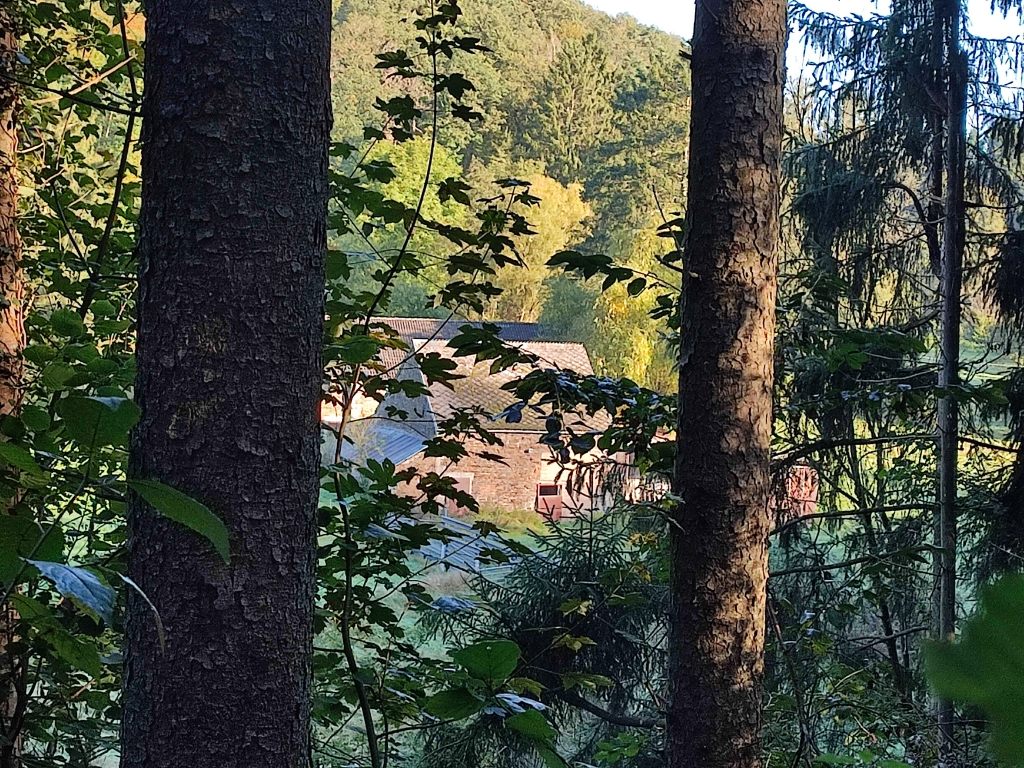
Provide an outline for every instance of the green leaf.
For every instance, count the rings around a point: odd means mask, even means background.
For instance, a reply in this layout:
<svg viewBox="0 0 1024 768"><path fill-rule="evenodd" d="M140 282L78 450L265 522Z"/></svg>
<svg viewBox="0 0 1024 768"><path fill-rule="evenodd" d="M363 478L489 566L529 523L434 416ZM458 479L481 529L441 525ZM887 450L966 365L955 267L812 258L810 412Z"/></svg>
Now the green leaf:
<svg viewBox="0 0 1024 768"><path fill-rule="evenodd" d="M64 541L63 532L58 525L46 533L35 520L29 516L0 514L0 581L6 588L21 573L25 577L23 558L35 556L46 559L60 559L63 555Z"/></svg>
<svg viewBox="0 0 1024 768"><path fill-rule="evenodd" d="M535 709L530 709L507 718L506 723L512 728L534 740L547 743L553 742L557 733L540 712Z"/></svg>
<svg viewBox="0 0 1024 768"><path fill-rule="evenodd" d="M992 745L997 758L1008 765L1024 765L1024 576L1016 575L1007 577L981 591L980 612L966 623L961 642L957 644L930 643L925 648L925 670L938 695L983 708L992 724Z"/></svg>
<svg viewBox="0 0 1024 768"><path fill-rule="evenodd" d="M46 478L46 473L38 464L30 453L26 450L10 443L0 442L0 457L8 464L37 477Z"/></svg>
<svg viewBox="0 0 1024 768"><path fill-rule="evenodd" d="M99 374L104 375L113 373L121 367L117 361L108 358L98 357L88 362L86 367L88 371Z"/></svg>
<svg viewBox="0 0 1024 768"><path fill-rule="evenodd" d="M426 712L442 720L461 720L480 712L484 707L485 703L465 687L440 692L428 698L424 707Z"/></svg>
<svg viewBox="0 0 1024 768"><path fill-rule="evenodd" d="M326 255L325 264L325 271L327 280L347 279L350 273L348 256L345 252L334 250L329 250Z"/></svg>
<svg viewBox="0 0 1024 768"><path fill-rule="evenodd" d="M547 767L550 768L567 768L568 763L549 746L542 744L536 744L535 748Z"/></svg>
<svg viewBox="0 0 1024 768"><path fill-rule="evenodd" d="M56 355L56 350L49 346L45 345L33 345L25 348L23 352L24 358L30 362L38 365L42 365L51 361Z"/></svg>
<svg viewBox="0 0 1024 768"><path fill-rule="evenodd" d="M341 361L354 365L367 362L375 356L381 347L381 343L372 337L363 335L345 337L339 340L337 344L338 356Z"/></svg>
<svg viewBox="0 0 1024 768"><path fill-rule="evenodd" d="M102 673L102 666L98 650L94 644L73 635L57 625L53 624L44 629L40 634L51 646L59 657L66 661L76 668L84 671L92 677L97 679Z"/></svg>
<svg viewBox="0 0 1024 768"><path fill-rule="evenodd" d="M59 563L39 560L26 560L35 566L44 576L51 581L63 595L74 598L97 614L109 625L113 623L113 609L116 597L113 589L103 584L95 574L83 568L70 566Z"/></svg>
<svg viewBox="0 0 1024 768"><path fill-rule="evenodd" d="M450 653L451 657L473 677L491 683L501 683L513 673L518 663L521 653L517 644L507 640L489 640L471 645Z"/></svg>
<svg viewBox="0 0 1024 768"><path fill-rule="evenodd" d="M12 606L21 620L35 627L40 636L52 647L56 655L76 668L84 671L97 678L102 672L98 650L92 643L78 638L68 632L56 623L49 607L41 602L22 594L14 593L9 598Z"/></svg>
<svg viewBox="0 0 1024 768"><path fill-rule="evenodd" d="M72 338L76 338L80 336L84 333L85 329L83 320L75 311L65 308L55 309L50 318L50 324L56 334L65 337Z"/></svg>
<svg viewBox="0 0 1024 768"><path fill-rule="evenodd" d="M646 288L646 279L642 277L637 277L630 281L627 286L627 292L629 296L637 296L643 292Z"/></svg>
<svg viewBox="0 0 1024 768"><path fill-rule="evenodd" d="M49 413L44 409L37 406L25 406L22 410L21 417L23 422L28 429L34 432L42 432L48 429L51 423L51 419Z"/></svg>
<svg viewBox="0 0 1024 768"><path fill-rule="evenodd" d="M182 524L209 540L226 564L230 563L230 546L228 529L220 519L206 506L177 490L159 482L144 480L136 480L129 483L130 487L158 511L165 516Z"/></svg>
<svg viewBox="0 0 1024 768"><path fill-rule="evenodd" d="M135 403L125 398L109 397L70 397L58 402L57 410L70 436L79 444L91 451L97 447L122 444L125 440L129 432L141 416L141 411Z"/></svg>
<svg viewBox="0 0 1024 768"><path fill-rule="evenodd" d="M438 77L434 89L438 93L448 91L454 99L461 100L467 91L471 91L475 90L475 86L466 78L460 73L456 73L449 75L442 75Z"/></svg>
<svg viewBox="0 0 1024 768"><path fill-rule="evenodd" d="M50 390L60 390L65 384L74 374L74 369L69 365L63 362L56 361L47 365L42 371L41 378L43 385Z"/></svg>
<svg viewBox="0 0 1024 768"><path fill-rule="evenodd" d="M95 317L110 317L116 315L117 311L115 307L109 300L100 299L92 302L90 309Z"/></svg>
<svg viewBox="0 0 1024 768"><path fill-rule="evenodd" d="M15 592L10 595L8 599L21 620L31 623L49 620L52 616L48 606L28 596Z"/></svg>

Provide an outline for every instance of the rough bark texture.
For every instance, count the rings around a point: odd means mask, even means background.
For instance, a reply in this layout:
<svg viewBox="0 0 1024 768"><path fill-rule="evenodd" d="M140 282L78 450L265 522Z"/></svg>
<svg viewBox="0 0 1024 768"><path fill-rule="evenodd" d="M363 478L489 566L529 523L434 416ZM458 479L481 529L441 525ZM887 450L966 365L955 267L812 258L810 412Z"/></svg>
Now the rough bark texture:
<svg viewBox="0 0 1024 768"><path fill-rule="evenodd" d="M671 703L668 718L669 765L673 768L749 768L760 765L761 688L765 624L773 356L778 259L783 76L786 21L785 0L707 0L697 4L692 65L693 97L688 219L691 225L686 251L689 278L684 288L678 457L674 487L681 499L672 528L672 589L670 659Z"/></svg>
<svg viewBox="0 0 1024 768"><path fill-rule="evenodd" d="M937 15L943 22L947 66L946 177L942 250L941 299L941 364L938 380L939 387L948 390L959 385L961 311L966 214L965 201L965 164L967 85L968 75L966 58L960 44L961 13L959 0L940 0L937 4ZM938 405L939 455L939 538L941 546L939 578L938 632L943 640L954 640L956 629L957 498L959 442L958 407L954 396L943 396ZM952 702L943 699L938 705L938 715L941 753L948 759L955 753L955 712Z"/></svg>
<svg viewBox="0 0 1024 768"><path fill-rule="evenodd" d="M18 185L17 174L17 156L18 138L16 120L18 104L17 90L11 78L15 76L16 56L16 38L10 10L0 8L0 416L17 413L20 407L24 366L22 355L24 344L23 312L24 291L21 267L21 242L17 226ZM9 606L0 604L0 768L15 768L19 765L20 735L23 704L19 692L23 687L25 669L22 659L7 652L7 648L14 639L13 632L17 617Z"/></svg>
<svg viewBox="0 0 1024 768"><path fill-rule="evenodd" d="M232 560L226 567L205 541L133 498L129 511L129 573L156 605L167 631L167 649L162 654L150 609L134 594L128 603L122 768L304 768L309 765L309 706L319 452L318 404L320 392L329 107L330 0L151 0L147 2L146 85L143 106L143 203L141 215L136 396L144 414L132 441L131 475L167 483L206 503L227 523L232 535Z"/></svg>
<svg viewBox="0 0 1024 768"><path fill-rule="evenodd" d="M16 412L20 406L24 365L21 352L24 346L23 312L24 292L21 268L21 242L17 227L17 203L18 199L17 160L18 139L16 126L17 92L13 82L0 76L0 415ZM13 76L16 62L16 41L10 17L6 11L0 10L0 72Z"/></svg>

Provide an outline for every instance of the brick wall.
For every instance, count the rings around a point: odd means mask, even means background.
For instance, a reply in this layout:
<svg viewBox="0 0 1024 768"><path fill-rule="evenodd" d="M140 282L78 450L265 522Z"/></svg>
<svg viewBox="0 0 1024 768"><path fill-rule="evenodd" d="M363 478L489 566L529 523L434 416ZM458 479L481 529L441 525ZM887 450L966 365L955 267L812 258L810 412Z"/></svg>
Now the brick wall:
<svg viewBox="0 0 1024 768"><path fill-rule="evenodd" d="M535 509L538 483L560 483L563 487L562 500L568 509L590 506L589 500L573 500L564 489L567 481L564 471L559 478L559 465L552 460L550 449L539 442L541 434L533 432L510 431L500 433L504 446L490 446L476 440L467 441L468 456L452 467L446 459L417 456L399 465L399 469L412 466L423 472L437 472L461 478L472 474L472 494L481 506L492 506L508 510ZM476 455L482 451L502 456L505 465Z"/></svg>

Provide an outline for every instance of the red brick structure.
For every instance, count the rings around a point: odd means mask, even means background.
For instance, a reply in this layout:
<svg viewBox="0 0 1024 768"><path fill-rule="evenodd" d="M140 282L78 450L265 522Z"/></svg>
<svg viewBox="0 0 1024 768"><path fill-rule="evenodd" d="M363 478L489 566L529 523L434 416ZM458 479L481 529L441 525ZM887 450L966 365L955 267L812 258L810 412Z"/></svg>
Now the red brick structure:
<svg viewBox="0 0 1024 768"><path fill-rule="evenodd" d="M553 461L550 448L538 442L542 433L522 431L505 431L500 433L504 446L488 446L473 439L467 446L471 454L450 468L446 459L417 456L402 463L401 467L414 466L423 471L435 471L455 478L460 488L472 494L483 507L488 505L507 510L538 509L539 504L545 505L557 518L558 504L571 505L572 499L562 499L566 484L565 479L556 477L560 467ZM502 456L504 464L479 456L484 451ZM558 489L556 494L546 494L552 489ZM458 513L456 509L450 508L449 512Z"/></svg>
<svg viewBox="0 0 1024 768"><path fill-rule="evenodd" d="M435 353L456 361L459 378L451 387L432 385L430 397L412 399L392 395L376 408L364 401L355 404L352 422L347 432L351 442L343 447L342 456L354 462L389 459L401 469L412 465L425 472L437 472L454 478L459 488L473 495L479 504L507 510L534 510L556 519L577 510L605 506L605 493L577 489L568 469L558 464L550 448L539 441L545 433L544 415L525 408L518 423L496 418L516 401L502 386L531 370L527 365L492 374L489 361L478 362L472 357L456 357L447 343L467 322L409 318L383 318L416 353ZM537 357L539 366L591 375L593 371L588 353L581 343L541 341L542 330L537 324L499 323L500 337ZM438 435L438 423L468 409L484 415L483 427L499 436L503 446L486 445L474 439L466 443L469 455L454 466L446 459L422 457L425 441ZM381 361L399 378L421 377L414 355L386 349ZM576 428L603 429L604 423L577 421ZM332 454L337 441L326 437L325 458ZM448 511L453 514L461 512L452 502ZM499 456L501 461L484 457L484 453ZM331 417L325 412L324 422L330 425Z"/></svg>
<svg viewBox="0 0 1024 768"><path fill-rule="evenodd" d="M777 518L781 522L804 518L817 512L819 489L819 475L813 467L805 464L797 464L789 468L778 486L771 504Z"/></svg>

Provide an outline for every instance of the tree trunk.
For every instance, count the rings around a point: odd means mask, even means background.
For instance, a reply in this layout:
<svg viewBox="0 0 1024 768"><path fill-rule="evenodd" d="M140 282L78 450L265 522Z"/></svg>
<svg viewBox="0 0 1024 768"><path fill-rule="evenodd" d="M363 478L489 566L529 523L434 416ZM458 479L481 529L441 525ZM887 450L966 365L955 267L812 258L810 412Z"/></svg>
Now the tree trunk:
<svg viewBox="0 0 1024 768"><path fill-rule="evenodd" d="M225 565L203 540L133 497L129 510L129 574L157 607L167 631L166 651L162 653L150 609L138 595L130 595L126 628L127 648L121 766L125 768L304 768L310 764L309 717L319 456L318 404L320 396L329 123L330 0L149 0L148 4L143 117L143 200L140 223L136 397L143 411L131 449L131 477L163 481L205 503L225 521L232 535L230 565Z"/></svg>
<svg viewBox="0 0 1024 768"><path fill-rule="evenodd" d="M947 69L946 165L941 284L941 364L938 381L940 389L946 392L959 385L961 303L965 241L965 147L966 141L967 61L960 44L961 13L959 0L941 0ZM952 394L943 394L938 404L939 456L939 529L941 547L939 577L938 631L942 639L951 640L956 636L957 489L959 443L958 406ZM953 754L955 746L954 720L955 714L952 702L944 699L937 704L941 754L948 758Z"/></svg>
<svg viewBox="0 0 1024 768"><path fill-rule="evenodd" d="M933 5L929 60L932 79L929 83L929 96L928 129L931 137L928 162L928 221L925 226L935 226L940 233L943 222L946 120L948 111L944 95L947 91L941 4L945 0L938 0ZM932 559L931 620L935 639L941 639L940 624L942 568L942 542L941 517L938 504L932 518ZM941 235L928 238L928 253L930 266L941 287L942 275L942 254ZM941 480L937 472L935 492L937 502L941 494ZM941 444L936 447L941 452Z"/></svg>
<svg viewBox="0 0 1024 768"><path fill-rule="evenodd" d="M24 365L22 355L24 344L24 291L21 267L21 242L17 226L18 185L17 174L17 154L18 138L16 122L18 95L13 81L16 65L16 37L10 10L0 9L0 416L15 414L20 410ZM23 689L24 660L6 651L13 640L17 616L8 604L0 604L0 768L17 768L20 764L20 723L19 690Z"/></svg>
<svg viewBox="0 0 1024 768"><path fill-rule="evenodd" d="M759 765L770 492L769 467L772 414L773 356L779 241L780 170L786 13L784 0L707 0L697 5L692 64L692 113L686 265L689 275L683 290L678 455L674 486L680 499L671 528L672 547L670 664L671 702L668 718L669 765L673 768L748 768Z"/></svg>

